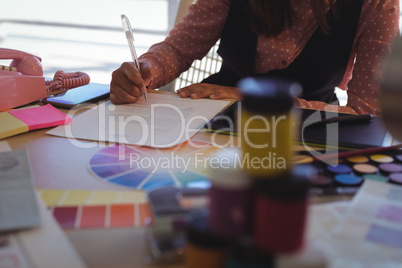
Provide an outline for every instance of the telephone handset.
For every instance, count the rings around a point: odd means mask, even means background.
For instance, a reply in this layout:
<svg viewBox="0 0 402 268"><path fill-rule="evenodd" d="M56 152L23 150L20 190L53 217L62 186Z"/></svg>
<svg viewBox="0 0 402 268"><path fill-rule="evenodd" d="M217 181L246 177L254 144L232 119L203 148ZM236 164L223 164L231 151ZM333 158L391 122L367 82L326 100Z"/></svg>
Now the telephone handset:
<svg viewBox="0 0 402 268"><path fill-rule="evenodd" d="M14 50L10 49L0 48L0 59L12 59L10 66L16 68L18 72L19 72L23 75L39 76L43 76L43 71L41 62L41 58L22 51Z"/></svg>
<svg viewBox="0 0 402 268"><path fill-rule="evenodd" d="M47 93L45 80L43 74L41 62L41 58L24 52L10 49L0 48L0 59L12 59L11 65L7 68L2 67L0 70L0 95L2 96L0 99L0 111L6 110L32 102L40 99L46 97Z"/></svg>
<svg viewBox="0 0 402 268"><path fill-rule="evenodd" d="M12 49L0 48L0 59L8 59L12 60L10 66L4 66L0 65L0 111L9 109L42 99L48 96L62 92L72 88L85 85L89 83L90 79L87 74L82 72L68 73L61 71L57 71L53 79L49 81L45 81L40 57L21 51Z"/></svg>

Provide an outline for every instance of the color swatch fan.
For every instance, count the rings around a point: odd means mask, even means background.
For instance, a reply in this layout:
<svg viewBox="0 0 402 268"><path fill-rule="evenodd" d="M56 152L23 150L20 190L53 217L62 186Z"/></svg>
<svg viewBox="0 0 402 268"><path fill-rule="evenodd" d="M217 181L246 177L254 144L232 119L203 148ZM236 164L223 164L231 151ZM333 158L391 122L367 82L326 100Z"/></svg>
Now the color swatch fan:
<svg viewBox="0 0 402 268"><path fill-rule="evenodd" d="M167 186L186 187L209 187L209 183L207 179L208 156L219 149L208 143L192 140L189 141L174 147L166 149L161 149L145 147L133 147L121 145L116 145L105 148L96 153L89 161L89 169L100 179L106 182L125 187L150 191L151 190Z"/></svg>

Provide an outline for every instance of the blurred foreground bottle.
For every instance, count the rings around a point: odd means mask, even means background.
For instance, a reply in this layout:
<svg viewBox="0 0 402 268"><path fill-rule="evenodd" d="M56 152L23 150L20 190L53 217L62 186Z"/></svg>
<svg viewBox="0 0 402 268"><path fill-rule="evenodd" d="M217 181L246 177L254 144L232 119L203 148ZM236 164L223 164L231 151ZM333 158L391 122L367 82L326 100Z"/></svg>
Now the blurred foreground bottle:
<svg viewBox="0 0 402 268"><path fill-rule="evenodd" d="M386 127L394 138L399 139L397 140L402 141L402 39L398 39L395 43L393 50L386 62L383 75L383 78L381 82L381 102L382 116Z"/></svg>

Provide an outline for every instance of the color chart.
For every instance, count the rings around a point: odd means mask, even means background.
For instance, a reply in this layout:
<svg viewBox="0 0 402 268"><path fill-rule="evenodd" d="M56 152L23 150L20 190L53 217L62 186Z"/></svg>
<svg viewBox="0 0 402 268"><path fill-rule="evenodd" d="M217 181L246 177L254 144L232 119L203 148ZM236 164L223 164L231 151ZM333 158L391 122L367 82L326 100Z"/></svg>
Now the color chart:
<svg viewBox="0 0 402 268"><path fill-rule="evenodd" d="M190 140L180 145L166 149L161 149L145 147L136 147L117 145L105 148L97 152L89 161L89 168L95 176L105 182L124 187L149 191L166 186L187 187L195 186L200 187L209 187L207 172L209 166L214 159L213 154L225 148L219 148L205 142ZM306 151L299 151L294 158L294 164L301 165L310 165L317 175L310 179L311 186L310 191L311 195L320 195L355 194L365 180L372 180L402 184L402 152L398 150L386 150L379 153L372 153L340 158L335 162L329 163L317 161Z"/></svg>
<svg viewBox="0 0 402 268"><path fill-rule="evenodd" d="M167 186L175 186L180 187L189 186L208 187L207 172L209 157L219 149L208 143L192 140L168 149L161 149L145 147L135 147L120 145L116 145L105 148L96 153L89 161L89 168L96 176L103 181L117 185L134 189L139 189L148 191Z"/></svg>
<svg viewBox="0 0 402 268"><path fill-rule="evenodd" d="M92 228L111 228L134 227L140 227L145 225L151 218L151 213L145 192L141 191L101 191L77 190L38 189L38 192L44 202L49 209L56 220L62 228L69 229Z"/></svg>
<svg viewBox="0 0 402 268"><path fill-rule="evenodd" d="M402 247L402 187L396 185L373 181L366 181L359 192L354 198L351 206L345 217L345 221L341 225L339 229L339 235L348 238L355 238L385 246L390 250L394 248L402 260L402 255L400 254Z"/></svg>

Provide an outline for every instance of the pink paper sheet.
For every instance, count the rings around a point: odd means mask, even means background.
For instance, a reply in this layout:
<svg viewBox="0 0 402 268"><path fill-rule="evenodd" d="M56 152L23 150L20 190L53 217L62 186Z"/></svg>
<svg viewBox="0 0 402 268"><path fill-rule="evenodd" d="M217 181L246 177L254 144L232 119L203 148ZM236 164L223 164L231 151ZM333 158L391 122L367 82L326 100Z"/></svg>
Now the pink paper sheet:
<svg viewBox="0 0 402 268"><path fill-rule="evenodd" d="M9 111L10 114L27 124L30 130L45 128L71 123L71 118L64 113L60 111L56 108L49 104L43 106Z"/></svg>

